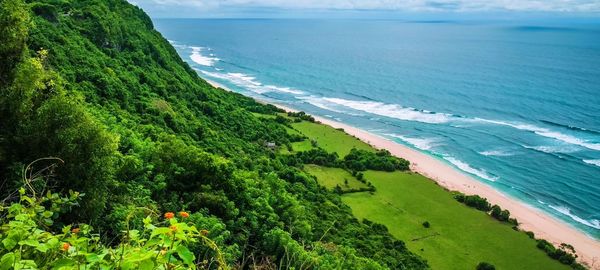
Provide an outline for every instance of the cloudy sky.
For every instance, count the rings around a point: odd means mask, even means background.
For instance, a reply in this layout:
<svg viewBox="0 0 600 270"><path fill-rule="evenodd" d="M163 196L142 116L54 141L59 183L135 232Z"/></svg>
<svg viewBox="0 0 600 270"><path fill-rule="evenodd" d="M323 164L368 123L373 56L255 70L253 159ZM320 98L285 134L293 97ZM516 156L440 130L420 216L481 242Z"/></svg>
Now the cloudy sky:
<svg viewBox="0 0 600 270"><path fill-rule="evenodd" d="M399 14L444 14L449 17L455 14L505 14L518 13L553 14L557 15L564 14L575 16L600 17L600 0L129 0L133 3L141 7L153 17L279 17L302 17L308 14L326 15L345 14L351 16L357 16L357 14L371 14L375 16Z"/></svg>

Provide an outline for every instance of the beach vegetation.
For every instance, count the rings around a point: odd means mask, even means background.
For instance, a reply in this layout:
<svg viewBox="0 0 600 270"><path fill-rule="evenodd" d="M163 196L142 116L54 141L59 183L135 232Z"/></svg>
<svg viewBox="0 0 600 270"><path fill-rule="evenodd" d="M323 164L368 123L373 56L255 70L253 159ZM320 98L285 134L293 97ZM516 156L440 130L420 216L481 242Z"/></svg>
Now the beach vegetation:
<svg viewBox="0 0 600 270"><path fill-rule="evenodd" d="M476 270L494 270L496 269L495 266L489 263L485 262L481 262L476 266Z"/></svg>
<svg viewBox="0 0 600 270"><path fill-rule="evenodd" d="M377 170L391 172L397 170L409 170L409 163L407 160L395 157L390 154L389 151L383 150L375 152L352 148L349 154L344 157L344 166L348 169L354 171Z"/></svg>

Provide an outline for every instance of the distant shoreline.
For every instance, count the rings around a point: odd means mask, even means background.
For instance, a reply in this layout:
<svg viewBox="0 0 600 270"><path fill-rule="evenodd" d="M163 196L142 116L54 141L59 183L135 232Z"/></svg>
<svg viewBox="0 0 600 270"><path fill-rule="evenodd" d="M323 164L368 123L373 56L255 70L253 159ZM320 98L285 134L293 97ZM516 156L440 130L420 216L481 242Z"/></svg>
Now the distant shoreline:
<svg viewBox="0 0 600 270"><path fill-rule="evenodd" d="M384 149L396 156L409 160L411 164L411 170L421 174L431 179L441 186L450 191L458 191L470 195L476 194L485 198L492 204L496 204L510 211L512 217L517 219L521 230L534 232L536 237L547 240L557 246L563 243L572 245L579 256L577 260L590 266L594 263L600 264L600 242L567 224L531 206L512 198L458 170L451 166L431 156L406 146L349 125L321 117L312 115L317 121L335 128L342 128L347 133L378 149ZM287 111L297 112L297 110L278 104L258 100L258 101L270 104ZM227 91L231 90L216 82L202 78L213 86Z"/></svg>

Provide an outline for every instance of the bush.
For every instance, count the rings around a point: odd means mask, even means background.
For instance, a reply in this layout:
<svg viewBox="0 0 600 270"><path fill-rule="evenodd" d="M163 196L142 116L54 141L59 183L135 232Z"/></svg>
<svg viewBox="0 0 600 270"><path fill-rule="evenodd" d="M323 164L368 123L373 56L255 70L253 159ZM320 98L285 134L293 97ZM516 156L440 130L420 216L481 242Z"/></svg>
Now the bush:
<svg viewBox="0 0 600 270"><path fill-rule="evenodd" d="M86 224L82 224L63 226L58 234L48 229L62 211L77 204L80 194L72 191L67 198L49 192L44 196L26 195L26 189L20 188L18 201L9 205L0 207L0 242L4 244L0 250L2 266L12 266L16 269L83 269L151 269L157 268L172 269L176 268L191 269L202 268L206 265L196 263L196 256L190 251L189 246L199 244L214 252L215 256L208 263L216 264L219 269L228 269L221 253L215 243L207 237L208 231L198 229L192 225L177 220L174 213L166 213L162 221L154 221L152 213L143 219L143 228L138 229L128 228L123 233L121 241L112 246L107 246L101 243L98 234L92 233L92 227ZM189 217L188 212L180 212L179 216L183 220Z"/></svg>
<svg viewBox="0 0 600 270"><path fill-rule="evenodd" d="M423 227L428 228L430 228L430 223L427 221L426 221L422 223Z"/></svg>
<svg viewBox="0 0 600 270"><path fill-rule="evenodd" d="M466 195L468 196L464 196L464 203L468 206L473 207L479 210L484 211L486 212L491 210L491 208L490 204L487 200L486 198L483 198L477 195Z"/></svg>
<svg viewBox="0 0 600 270"><path fill-rule="evenodd" d="M489 263L485 262L481 262L477 265L476 269L479 270L495 270L495 266Z"/></svg>
<svg viewBox="0 0 600 270"><path fill-rule="evenodd" d="M315 121L314 117L311 116L302 111L298 112L289 112L286 114L290 117L293 117L297 119L295 120L303 120L311 122L315 122ZM299 121L294 121L297 122Z"/></svg>
<svg viewBox="0 0 600 270"><path fill-rule="evenodd" d="M387 171L391 172L397 170L409 170L409 163L407 160L394 157L386 150L379 151L376 153L364 150L352 149L348 155L344 157L344 164L347 169L355 171L362 171L370 169L371 170Z"/></svg>

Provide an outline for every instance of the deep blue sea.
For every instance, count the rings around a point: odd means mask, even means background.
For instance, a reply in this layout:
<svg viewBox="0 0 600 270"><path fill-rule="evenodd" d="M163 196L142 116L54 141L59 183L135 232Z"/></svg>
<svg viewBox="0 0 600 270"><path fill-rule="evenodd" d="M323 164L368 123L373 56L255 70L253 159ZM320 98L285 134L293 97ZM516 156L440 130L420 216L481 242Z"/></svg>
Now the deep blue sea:
<svg viewBox="0 0 600 270"><path fill-rule="evenodd" d="M464 22L412 22L387 20L241 20L155 19L156 28L175 46L182 58L198 71L199 75L224 85L237 92L278 103L355 126L428 153L485 183L565 221L590 235L600 238L600 24L571 24Z"/></svg>

